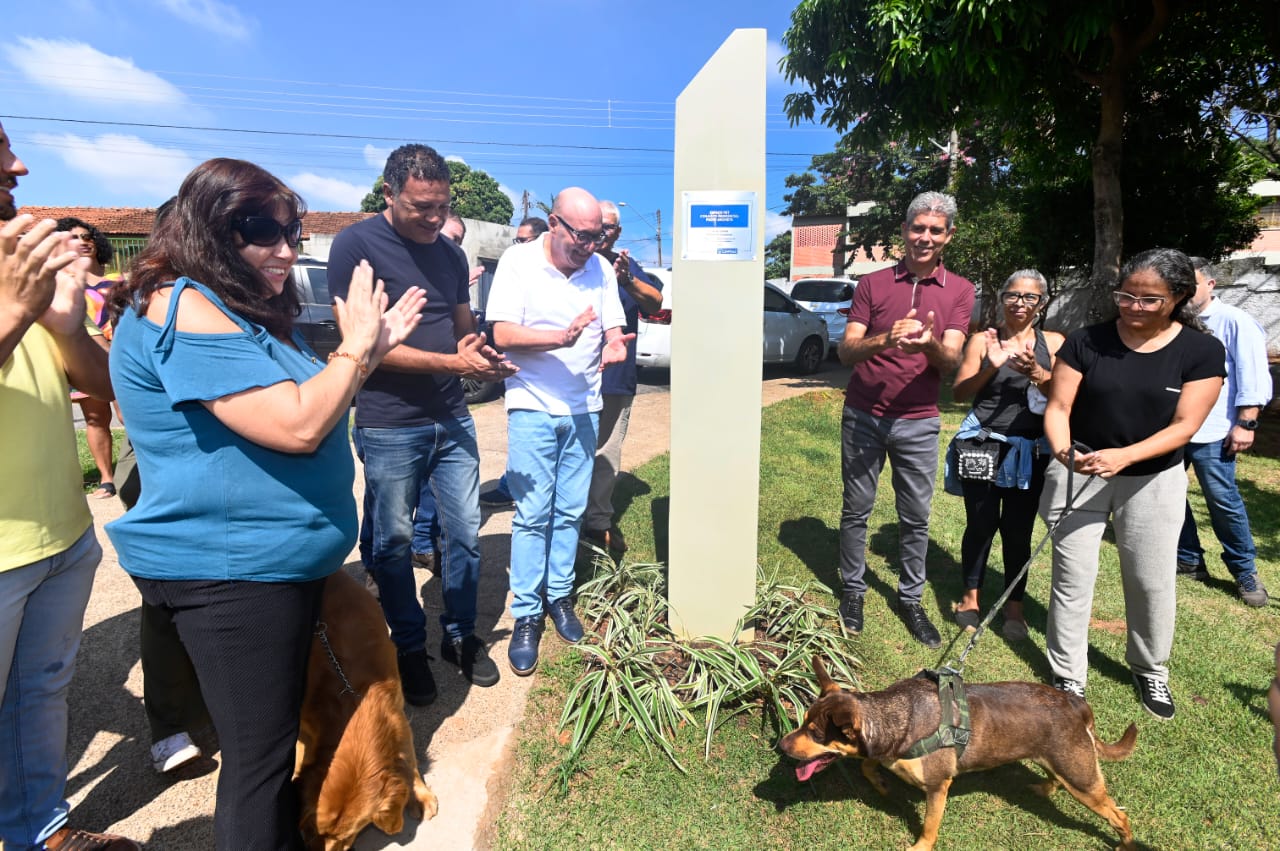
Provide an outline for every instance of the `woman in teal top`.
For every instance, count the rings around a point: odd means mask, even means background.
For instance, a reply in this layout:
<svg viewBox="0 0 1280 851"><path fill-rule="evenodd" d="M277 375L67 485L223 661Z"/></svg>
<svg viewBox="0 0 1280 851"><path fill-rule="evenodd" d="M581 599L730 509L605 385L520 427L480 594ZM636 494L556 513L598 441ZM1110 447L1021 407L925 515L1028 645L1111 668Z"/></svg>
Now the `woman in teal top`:
<svg viewBox="0 0 1280 851"><path fill-rule="evenodd" d="M347 436L348 409L363 377L416 326L424 300L420 291L410 291L391 310L367 263L358 270L347 300L333 305L344 341L326 363L320 362L292 328L300 304L289 277L301 235L302 199L272 175L248 162L217 158L198 166L184 181L175 202L132 267L128 281L114 290L111 309L116 328L110 370L145 485L136 506L106 530L146 602L170 614L197 674L223 753L214 826L218 849L301 849L298 806L291 780L306 666L324 578L340 567L355 542L354 468Z"/></svg>

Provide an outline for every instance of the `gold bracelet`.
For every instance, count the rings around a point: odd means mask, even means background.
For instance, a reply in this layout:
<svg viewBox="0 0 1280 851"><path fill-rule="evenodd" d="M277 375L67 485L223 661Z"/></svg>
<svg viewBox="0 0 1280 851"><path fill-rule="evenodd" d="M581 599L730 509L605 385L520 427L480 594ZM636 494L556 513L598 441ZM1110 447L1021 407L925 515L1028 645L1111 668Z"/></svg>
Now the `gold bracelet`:
<svg viewBox="0 0 1280 851"><path fill-rule="evenodd" d="M341 351L334 351L329 354L327 358L327 362L332 362L336 358L343 358L349 360L355 364L362 379L367 378L368 374L368 368L354 355L350 353Z"/></svg>

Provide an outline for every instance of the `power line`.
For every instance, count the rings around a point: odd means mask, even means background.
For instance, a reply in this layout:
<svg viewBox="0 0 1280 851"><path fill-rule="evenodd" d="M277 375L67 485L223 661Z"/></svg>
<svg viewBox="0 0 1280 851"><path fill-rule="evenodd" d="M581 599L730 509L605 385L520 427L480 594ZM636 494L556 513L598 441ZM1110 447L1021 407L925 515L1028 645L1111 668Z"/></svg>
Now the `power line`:
<svg viewBox="0 0 1280 851"><path fill-rule="evenodd" d="M309 138L318 138L392 142L402 143L410 140L403 137L319 132L315 131L296 131L135 122L64 118L60 117L0 114L0 118L82 125L179 130ZM673 149L634 146L583 145L560 143L513 142L472 139L463 140L449 139L437 139L435 144L464 144L518 148L532 148L673 154ZM794 152L767 152L765 156L811 158L813 154Z"/></svg>

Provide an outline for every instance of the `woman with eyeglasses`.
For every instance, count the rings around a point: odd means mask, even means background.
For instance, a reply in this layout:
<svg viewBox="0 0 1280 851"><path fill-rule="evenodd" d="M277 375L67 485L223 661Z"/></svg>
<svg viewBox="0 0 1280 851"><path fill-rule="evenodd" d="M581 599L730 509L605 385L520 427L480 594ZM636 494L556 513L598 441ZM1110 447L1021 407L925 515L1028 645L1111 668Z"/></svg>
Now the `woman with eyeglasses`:
<svg viewBox="0 0 1280 851"><path fill-rule="evenodd" d="M1030 556L1032 531L1049 455L1043 436L1044 393L1048 390L1054 357L1065 339L1060 333L1043 331L1036 327L1050 296L1045 276L1031 268L1010 274L999 293L1003 319L999 327L974 334L969 338L952 389L956 401L974 400L948 455L949 491L958 483L965 501L966 523L961 552L964 591L955 611L955 622L966 629L975 629L981 620L979 598L995 533L1000 532L1006 591ZM1002 634L1009 640L1024 640L1028 634L1023 608L1026 579L1025 574L1011 589L1003 608ZM979 451L991 453L992 466L981 474L962 479L956 467L956 452L976 445Z"/></svg>
<svg viewBox="0 0 1280 851"><path fill-rule="evenodd" d="M117 396L129 427L144 487L134 508L106 527L123 565L148 603L169 613L191 659L221 747L222 763L214 828L218 849L301 849L297 799L291 782L304 679L324 578L340 567L356 541L356 513L347 422L352 398L365 375L417 325L424 298L415 287L391 309L367 263L355 272L347 300L335 300L334 312L344 339L327 363L318 359L292 327L300 305L290 277L301 235L302 199L275 177L249 162L214 158L187 176L170 211L132 265L129 280L114 291L110 308L116 327L110 367Z"/></svg>
<svg viewBox="0 0 1280 851"><path fill-rule="evenodd" d="M119 281L104 276L105 268L112 260L114 253L111 243L99 229L75 217L64 217L57 220L56 230L70 232L75 249L81 256L89 258L88 266L75 265L62 271L60 275L83 277L88 318L103 332L103 339L110 341L111 329L107 318L106 303L112 288ZM73 389L71 397L80 406L85 422L85 434L87 447L99 472L99 485L90 495L96 499L106 499L117 495L114 481L113 440L111 432L112 410L110 402L99 400Z"/></svg>
<svg viewBox="0 0 1280 851"><path fill-rule="evenodd" d="M1109 518L1113 526L1123 585L1127 626L1126 658L1140 702L1149 713L1163 721L1174 717L1174 702L1168 686L1168 664L1174 635L1176 550L1184 513L1187 479L1182 461L1183 447L1202 424L1218 396L1225 373L1225 350L1197 317L1190 302L1197 284L1189 257L1178 251L1164 248L1146 251L1130 259L1121 270L1119 288L1111 294L1120 312L1117 319L1077 330L1067 337L1054 368L1044 427L1056 462L1048 471L1040 510L1047 524L1059 523L1054 538L1051 596L1046 634L1047 651L1055 687L1083 697L1088 669L1088 633L1101 542Z"/></svg>

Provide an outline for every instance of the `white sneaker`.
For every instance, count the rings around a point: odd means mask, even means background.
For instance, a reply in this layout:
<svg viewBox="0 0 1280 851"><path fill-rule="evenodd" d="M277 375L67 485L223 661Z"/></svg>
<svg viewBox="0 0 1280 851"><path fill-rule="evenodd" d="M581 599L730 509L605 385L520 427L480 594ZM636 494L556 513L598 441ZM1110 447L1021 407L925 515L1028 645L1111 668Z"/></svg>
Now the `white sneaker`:
<svg viewBox="0 0 1280 851"><path fill-rule="evenodd" d="M153 766L157 772L166 773L202 756L202 752L186 732L180 732L155 743L150 750Z"/></svg>

